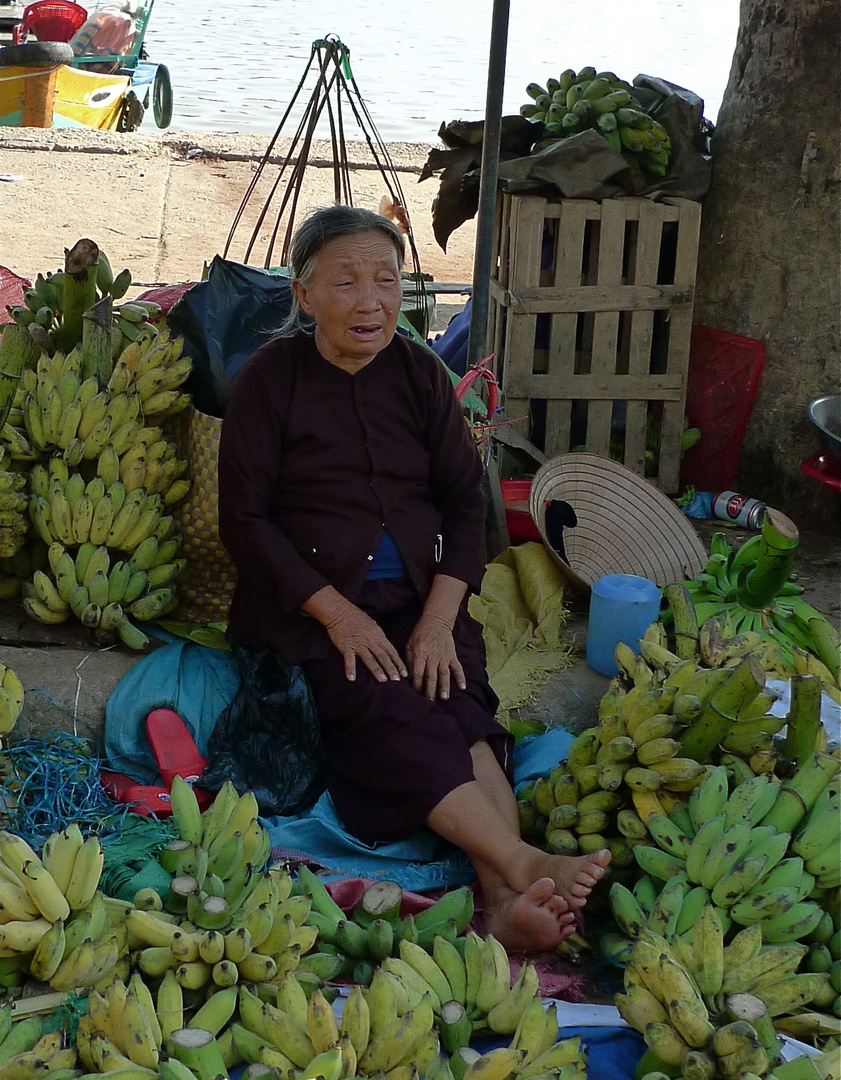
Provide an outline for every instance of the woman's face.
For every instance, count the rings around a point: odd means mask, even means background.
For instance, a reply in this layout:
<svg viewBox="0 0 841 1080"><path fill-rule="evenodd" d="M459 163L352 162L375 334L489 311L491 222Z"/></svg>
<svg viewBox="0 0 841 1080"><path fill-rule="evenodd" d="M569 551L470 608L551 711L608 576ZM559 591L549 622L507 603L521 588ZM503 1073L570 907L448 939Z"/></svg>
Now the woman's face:
<svg viewBox="0 0 841 1080"><path fill-rule="evenodd" d="M388 237L375 228L331 240L317 253L312 281L306 286L296 279L293 283L301 308L316 321L316 343L325 359L349 370L360 369L390 342L394 334L402 301L402 293L397 252Z"/></svg>

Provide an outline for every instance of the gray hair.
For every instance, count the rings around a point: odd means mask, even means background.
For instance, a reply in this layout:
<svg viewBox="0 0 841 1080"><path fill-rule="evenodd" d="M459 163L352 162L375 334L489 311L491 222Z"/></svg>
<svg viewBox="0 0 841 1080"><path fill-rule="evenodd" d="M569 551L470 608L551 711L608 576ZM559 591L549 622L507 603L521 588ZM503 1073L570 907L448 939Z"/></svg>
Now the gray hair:
<svg viewBox="0 0 841 1080"><path fill-rule="evenodd" d="M311 282L318 253L329 242L338 238L372 230L379 230L391 241L398 259L398 265L402 267L405 256L405 242L403 234L395 222L375 212L359 207L337 204L311 211L294 234L289 257L290 278L299 280L306 287ZM281 329L280 333L286 333L301 326L304 322L302 310L293 291L290 313Z"/></svg>

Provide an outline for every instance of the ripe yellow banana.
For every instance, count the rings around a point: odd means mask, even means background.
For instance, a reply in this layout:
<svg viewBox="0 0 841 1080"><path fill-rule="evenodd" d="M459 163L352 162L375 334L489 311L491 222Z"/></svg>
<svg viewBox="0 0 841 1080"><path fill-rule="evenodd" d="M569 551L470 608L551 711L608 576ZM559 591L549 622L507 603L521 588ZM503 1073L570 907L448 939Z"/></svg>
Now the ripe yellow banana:
<svg viewBox="0 0 841 1080"><path fill-rule="evenodd" d="M72 871L65 893L71 912L87 907L91 902L98 888L104 862L104 856L101 844L97 837L91 836L86 839L77 852Z"/></svg>
<svg viewBox="0 0 841 1080"><path fill-rule="evenodd" d="M317 1054L327 1051L337 1043L339 1036L339 1028L332 1007L319 988L310 994L307 1010L307 1029L314 1048Z"/></svg>
<svg viewBox="0 0 841 1080"><path fill-rule="evenodd" d="M358 1065L360 1071L370 1074L381 1071L386 1072L398 1065L418 1039L432 1029L434 1021L434 1014L429 999L424 999L412 1010L400 1017L371 1040Z"/></svg>
<svg viewBox="0 0 841 1080"><path fill-rule="evenodd" d="M436 1011L440 1011L440 1005L445 1001L453 999L453 992L443 972L426 950L412 942L402 939L398 944L399 957L411 967L430 988L437 999ZM506 970L507 979L510 983L510 978Z"/></svg>
<svg viewBox="0 0 841 1080"><path fill-rule="evenodd" d="M485 936L481 957L481 977L476 996L475 1006L480 1014L487 1014L504 999L508 992L511 984L509 959L505 948L491 933Z"/></svg>
<svg viewBox="0 0 841 1080"><path fill-rule="evenodd" d="M539 993L539 977L533 963L525 962L521 967L511 989L501 1001L488 1012L487 1022L490 1029L501 1034L513 1034L525 1009Z"/></svg>

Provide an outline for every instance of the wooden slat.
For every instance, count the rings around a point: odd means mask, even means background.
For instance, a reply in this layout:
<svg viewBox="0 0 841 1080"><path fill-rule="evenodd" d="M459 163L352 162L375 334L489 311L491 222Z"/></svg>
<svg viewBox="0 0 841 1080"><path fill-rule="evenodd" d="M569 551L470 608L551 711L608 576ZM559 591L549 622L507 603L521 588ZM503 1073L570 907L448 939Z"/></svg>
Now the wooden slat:
<svg viewBox="0 0 841 1080"><path fill-rule="evenodd" d="M632 196L602 201L584 199L545 201L544 218L555 218L563 215L565 203L573 201L582 206L587 218L595 220L601 219L604 202L614 203L622 208L622 213L626 220L638 220L643 203L648 203L656 208L662 221L678 220L682 210L682 205L686 200L672 198L664 199L655 203L650 200ZM514 199L534 198L534 196L505 196Z"/></svg>
<svg viewBox="0 0 841 1080"><path fill-rule="evenodd" d="M565 200L561 205L555 256L555 274L554 287L562 289L578 285L580 280L582 253L588 210L593 204L577 200ZM552 377L565 381L574 374L576 361L576 335L577 313L552 314L549 344L548 370ZM565 453L570 450L572 405L569 401L560 401L550 397L547 401L545 446L550 456Z"/></svg>
<svg viewBox="0 0 841 1080"><path fill-rule="evenodd" d="M504 272L507 262L502 255L503 248L507 246L508 231L505 225L507 209L505 200L497 198L495 209L495 215L493 236L488 316L485 332L485 342L484 355L492 355L489 366L499 379L502 363L502 325L504 313L499 303L495 302L494 293L500 286L496 275Z"/></svg>
<svg viewBox="0 0 841 1080"><path fill-rule="evenodd" d="M700 221L700 204L686 200L679 200L681 214L678 231L675 267L675 286L691 292L691 302L670 312L669 327L669 344L667 356L667 371L671 374L684 372L681 399L671 404L664 404L660 440L660 455L657 484L666 494L679 491L679 476L685 408L686 388L692 319Z"/></svg>
<svg viewBox="0 0 841 1080"><path fill-rule="evenodd" d="M511 199L509 270L509 285L513 291L537 286L539 282L544 225L544 200L533 197ZM502 383L505 394L506 415L513 417L528 414L530 394L514 395L507 389L512 379L532 377L535 351L536 313L513 319L509 312L506 317L504 361ZM520 429L527 434L524 423Z"/></svg>
<svg viewBox="0 0 841 1080"><path fill-rule="evenodd" d="M504 199L500 205L500 211L501 219L500 223L501 233L501 238L499 254L499 270L502 283L507 287L508 283L511 263L511 243L512 235L511 226L512 204L511 199Z"/></svg>
<svg viewBox="0 0 841 1080"><path fill-rule="evenodd" d="M607 200L603 203L599 243L598 286L609 289L621 286L622 277L626 214L618 201ZM589 369L592 377L611 380L616 373L617 344L619 321L618 311L611 310L595 313ZM613 400L592 398L588 408L586 450L609 457L613 406Z"/></svg>
<svg viewBox="0 0 841 1080"><path fill-rule="evenodd" d="M545 463L548 459L547 455L524 436L515 427L508 424L504 424L493 428L490 438L510 448L524 452L529 456L537 467Z"/></svg>
<svg viewBox="0 0 841 1080"><path fill-rule="evenodd" d="M591 311L655 310L672 309L681 305L691 306L693 302L693 291L685 286L671 285L618 285L612 286L585 285L566 289L542 288L511 290L500 296L500 302L515 314L578 312Z"/></svg>
<svg viewBox="0 0 841 1080"><path fill-rule="evenodd" d="M640 208L633 264L633 283L639 286L656 286L662 239L662 217L655 205L645 200ZM628 351L628 374L635 377L648 377L653 339L653 310L635 310L630 317L630 337ZM647 401L629 400L627 404L624 464L641 475L645 475L646 429L648 406Z"/></svg>
<svg viewBox="0 0 841 1080"><path fill-rule="evenodd" d="M623 375L603 376L584 374L563 377L547 374L546 375L514 376L509 379L506 390L508 397L560 398L566 399L577 398L592 400L648 400L679 401L684 390L684 380L678 375L627 376Z"/></svg>

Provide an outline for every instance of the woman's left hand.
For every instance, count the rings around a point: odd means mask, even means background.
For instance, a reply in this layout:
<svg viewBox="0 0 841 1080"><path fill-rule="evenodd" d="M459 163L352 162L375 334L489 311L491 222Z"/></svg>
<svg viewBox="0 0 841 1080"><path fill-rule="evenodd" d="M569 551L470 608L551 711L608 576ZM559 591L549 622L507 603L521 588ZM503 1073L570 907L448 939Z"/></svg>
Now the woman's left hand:
<svg viewBox="0 0 841 1080"><path fill-rule="evenodd" d="M415 690L424 694L429 700L448 699L452 680L462 690L467 687L463 669L457 656L452 632L448 623L424 612L416 625L408 641L406 650L410 677Z"/></svg>

